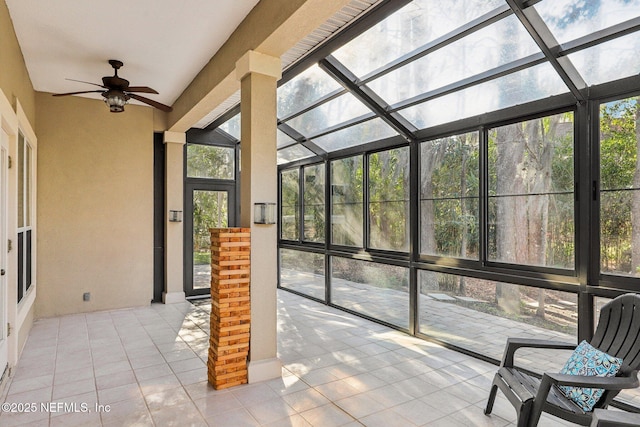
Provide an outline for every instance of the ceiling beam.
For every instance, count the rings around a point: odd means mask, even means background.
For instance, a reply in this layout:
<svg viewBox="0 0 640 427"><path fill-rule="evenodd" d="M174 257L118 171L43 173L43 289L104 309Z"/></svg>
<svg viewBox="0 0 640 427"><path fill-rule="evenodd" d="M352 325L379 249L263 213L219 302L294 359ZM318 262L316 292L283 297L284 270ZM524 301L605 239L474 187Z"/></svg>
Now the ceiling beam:
<svg viewBox="0 0 640 427"><path fill-rule="evenodd" d="M169 130L177 132L185 132L207 114L239 89L240 84L236 77L235 70L236 63L247 51L252 50L272 56L279 57L298 42L318 27L343 7L348 4L350 0L289 0L285 2L278 0L261 0L247 16L230 37L199 73L173 104L173 111L169 115Z"/></svg>

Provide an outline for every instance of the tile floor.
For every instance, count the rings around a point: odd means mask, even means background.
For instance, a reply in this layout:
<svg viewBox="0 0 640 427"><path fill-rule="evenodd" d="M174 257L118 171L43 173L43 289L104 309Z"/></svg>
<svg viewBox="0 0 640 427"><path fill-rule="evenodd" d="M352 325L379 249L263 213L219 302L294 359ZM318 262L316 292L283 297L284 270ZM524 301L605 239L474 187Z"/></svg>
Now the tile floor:
<svg viewBox="0 0 640 427"><path fill-rule="evenodd" d="M491 417L483 416L483 408L495 366L407 335L281 290L278 294L278 352L284 366L282 378L220 391L215 390L206 383L206 362L208 347L209 305L184 303L75 315L39 320L35 323L12 379L1 401L25 412L0 412L0 426L230 426L320 426L511 426L516 413L500 394ZM566 425L557 419L544 417L540 426Z"/></svg>

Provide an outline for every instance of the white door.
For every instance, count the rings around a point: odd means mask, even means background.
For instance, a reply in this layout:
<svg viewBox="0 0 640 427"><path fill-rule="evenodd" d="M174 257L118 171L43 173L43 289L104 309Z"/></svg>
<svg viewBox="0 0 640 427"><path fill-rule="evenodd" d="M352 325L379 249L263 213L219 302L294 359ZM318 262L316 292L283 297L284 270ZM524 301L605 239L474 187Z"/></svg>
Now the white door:
<svg viewBox="0 0 640 427"><path fill-rule="evenodd" d="M6 272L7 266L7 244L8 240L7 225L8 205L7 207L8 175L8 136L4 130L0 129L0 270L0 369L0 377L1 379L7 365L8 357L7 330L7 276Z"/></svg>

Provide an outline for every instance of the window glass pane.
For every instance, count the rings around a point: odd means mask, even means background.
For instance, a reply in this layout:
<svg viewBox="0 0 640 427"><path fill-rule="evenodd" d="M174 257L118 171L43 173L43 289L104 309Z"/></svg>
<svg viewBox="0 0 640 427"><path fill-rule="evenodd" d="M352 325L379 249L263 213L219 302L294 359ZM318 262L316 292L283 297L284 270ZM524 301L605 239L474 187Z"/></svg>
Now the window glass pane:
<svg viewBox="0 0 640 427"><path fill-rule="evenodd" d="M605 0L591 1L583 0L579 1L571 0L545 0L534 6L555 37L561 44L615 25L640 15L640 0Z"/></svg>
<svg viewBox="0 0 640 427"><path fill-rule="evenodd" d="M297 142L292 138L280 130L278 128L277 133L277 148L281 148L292 145L293 144Z"/></svg>
<svg viewBox="0 0 640 427"><path fill-rule="evenodd" d="M547 62L536 66L431 100L421 104L401 110L400 113L420 129L485 113L567 92L568 90L559 76Z"/></svg>
<svg viewBox="0 0 640 427"><path fill-rule="evenodd" d="M312 151L303 146L298 144L292 146L281 149L277 151L277 164L282 164L311 157L315 155Z"/></svg>
<svg viewBox="0 0 640 427"><path fill-rule="evenodd" d="M235 157L234 148L230 147L224 147L196 144L187 144L187 177L223 179L231 180L234 179L235 171Z"/></svg>
<svg viewBox="0 0 640 427"><path fill-rule="evenodd" d="M362 247L363 243L363 156L355 156L331 162L331 192L332 214L331 218L332 234L332 244Z"/></svg>
<svg viewBox="0 0 640 427"><path fill-rule="evenodd" d="M511 15L497 22L392 72L367 84L390 104L413 97L481 73L540 51L535 43L515 16Z"/></svg>
<svg viewBox="0 0 640 427"><path fill-rule="evenodd" d="M353 72L360 77L438 38L496 8L504 4L503 0L415 0L400 10L365 32L333 53L335 57Z"/></svg>
<svg viewBox="0 0 640 427"><path fill-rule="evenodd" d="M298 75L288 82L278 88L277 92L278 100L278 117L283 118L291 114L310 106L324 96L332 92L342 88L342 86L325 72L316 64Z"/></svg>
<svg viewBox="0 0 640 427"><path fill-rule="evenodd" d="M314 253L285 249L280 249L280 286L284 288L293 290L318 299L325 300L325 280L324 255Z"/></svg>
<svg viewBox="0 0 640 427"><path fill-rule="evenodd" d="M488 259L502 262L573 269L575 254L574 229L574 194L573 113L564 113L495 128L489 130L489 163L488 238L489 242Z"/></svg>
<svg viewBox="0 0 640 427"><path fill-rule="evenodd" d="M621 78L637 75L640 68L640 55L637 54L640 50L640 33L636 32L620 38L609 41L575 53L568 56L578 71L583 77L588 85L603 83Z"/></svg>
<svg viewBox="0 0 640 427"><path fill-rule="evenodd" d="M505 343L509 337L517 337L550 340L571 343L577 343L577 294L549 290L420 270L418 274L418 295L419 329L422 333L458 347L500 360L503 354ZM559 372L571 352L533 349L517 354L517 364L540 373L546 371Z"/></svg>
<svg viewBox="0 0 640 427"><path fill-rule="evenodd" d="M478 259L479 199L479 139L477 131L421 143L421 171L420 175L421 189L420 217L421 227L421 253L430 255L449 256L464 258Z"/></svg>
<svg viewBox="0 0 640 427"><path fill-rule="evenodd" d="M638 129L638 119L639 115L638 96L608 103L600 106L600 223L601 272L611 274L640 277L640 214L640 151L640 133Z"/></svg>
<svg viewBox="0 0 640 427"><path fill-rule="evenodd" d="M25 193L24 197L25 213L24 211L25 219L25 226L31 226L31 203L32 179L31 175L32 161L32 149L27 142L26 147L25 175L24 179L25 183Z"/></svg>
<svg viewBox="0 0 640 427"><path fill-rule="evenodd" d="M331 257L331 288L332 302L339 306L403 328L409 328L409 268L375 263L345 258Z"/></svg>
<svg viewBox="0 0 640 427"><path fill-rule="evenodd" d="M399 134L395 130L380 118L375 118L364 122L317 138L313 138L313 142L328 152L359 145L378 140L394 136Z"/></svg>
<svg viewBox="0 0 640 427"><path fill-rule="evenodd" d="M304 202L303 206L304 214L304 240L318 242L324 242L325 228L325 167L323 163L317 165L309 166L304 168L304 189L303 193L304 197Z"/></svg>
<svg viewBox="0 0 640 427"><path fill-rule="evenodd" d="M219 126L219 128L232 136L238 140L240 140L241 128L241 116L239 112L238 114L233 117L226 122Z"/></svg>
<svg viewBox="0 0 640 427"><path fill-rule="evenodd" d="M372 154L369 157L369 204L370 236L369 247L377 249L403 251L408 251L409 241L409 154L409 147L404 147Z"/></svg>
<svg viewBox="0 0 640 427"><path fill-rule="evenodd" d="M350 93L345 93L337 98L323 104L307 112L288 121L287 124L304 136L310 137L332 126L341 124L357 117L374 114L363 104Z"/></svg>
<svg viewBox="0 0 640 427"><path fill-rule="evenodd" d="M25 197L25 180L24 182L25 174L25 140L23 135L19 132L18 137L17 168L18 182L18 227L25 227L25 219L24 215L25 207L24 203Z"/></svg>
<svg viewBox="0 0 640 427"><path fill-rule="evenodd" d="M211 228L224 228L228 227L229 208L228 201L228 193L224 191L193 190L193 289L202 289L211 287Z"/></svg>
<svg viewBox="0 0 640 427"><path fill-rule="evenodd" d="M299 234L299 205L300 201L299 196L299 169L285 170L281 174L281 238L288 240L298 240Z"/></svg>

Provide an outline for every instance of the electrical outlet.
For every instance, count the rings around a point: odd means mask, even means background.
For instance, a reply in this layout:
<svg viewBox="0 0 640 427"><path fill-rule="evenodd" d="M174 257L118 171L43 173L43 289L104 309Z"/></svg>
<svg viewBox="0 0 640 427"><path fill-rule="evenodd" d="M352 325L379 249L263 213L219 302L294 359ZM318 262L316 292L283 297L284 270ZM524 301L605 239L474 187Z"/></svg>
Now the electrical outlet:
<svg viewBox="0 0 640 427"><path fill-rule="evenodd" d="M85 292L83 295L83 301L90 301L90 296L91 298L90 292Z"/></svg>

